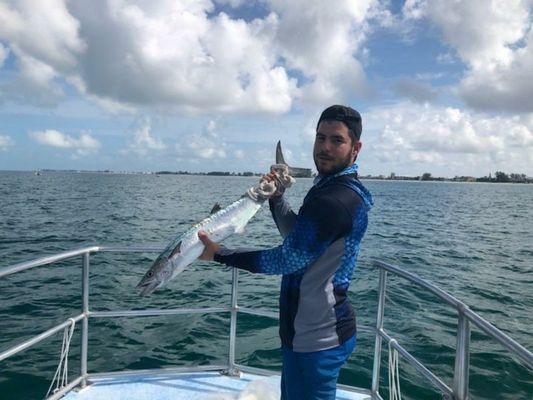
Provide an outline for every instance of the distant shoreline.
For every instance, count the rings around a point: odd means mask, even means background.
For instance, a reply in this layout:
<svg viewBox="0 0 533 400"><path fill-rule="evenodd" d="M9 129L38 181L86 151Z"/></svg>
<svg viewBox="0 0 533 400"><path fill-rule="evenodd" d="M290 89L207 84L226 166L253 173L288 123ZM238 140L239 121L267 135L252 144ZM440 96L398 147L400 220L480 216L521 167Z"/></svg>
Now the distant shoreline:
<svg viewBox="0 0 533 400"><path fill-rule="evenodd" d="M516 183L529 184L533 183L533 177L528 177L524 174L508 174L498 171L493 178L490 174L484 177L458 176L453 178L437 177L433 177L430 173L426 173L421 176L396 176L393 174L386 176L361 175L360 179L364 180L385 181L438 182L488 183ZM38 170L0 170L0 172L12 172L33 173L37 175L48 173L75 173L110 174L133 175L181 175L204 176L243 177L261 176L264 174L250 171L240 172L216 171L202 172L180 171L123 171L101 170L75 170L69 169L65 170L47 169L42 169ZM312 178L316 175L311 176L305 178Z"/></svg>

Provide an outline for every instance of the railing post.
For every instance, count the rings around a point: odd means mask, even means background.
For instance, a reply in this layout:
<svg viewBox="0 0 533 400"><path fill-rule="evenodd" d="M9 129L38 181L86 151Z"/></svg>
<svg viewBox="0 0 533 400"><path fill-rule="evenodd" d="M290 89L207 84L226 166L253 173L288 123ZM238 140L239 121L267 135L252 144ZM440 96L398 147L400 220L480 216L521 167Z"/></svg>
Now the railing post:
<svg viewBox="0 0 533 400"><path fill-rule="evenodd" d="M454 396L456 400L468 400L469 376L469 355L470 333L470 324L468 319L465 315L462 308L459 308L458 323L457 340L455 364L453 387Z"/></svg>
<svg viewBox="0 0 533 400"><path fill-rule="evenodd" d="M82 379L81 384L82 389L87 385L87 369L88 347L88 328L89 306L89 277L90 253L86 251L82 256L82 312L84 316L82 320L81 345L81 358L80 362L81 366L81 375Z"/></svg>
<svg viewBox="0 0 533 400"><path fill-rule="evenodd" d="M379 273L379 291L376 327L375 347L374 354L374 361L372 379L372 386L371 388L372 398L375 398L379 393L380 367L382 339L380 333L383 327L383 322L385 302L386 284L387 273L384 269L380 268Z"/></svg>
<svg viewBox="0 0 533 400"><path fill-rule="evenodd" d="M228 369L225 373L229 375L239 375L239 372L235 368L235 349L236 335L237 313L238 307L237 300L238 278L238 268L232 268L232 278L231 301L231 307L230 330L229 352Z"/></svg>

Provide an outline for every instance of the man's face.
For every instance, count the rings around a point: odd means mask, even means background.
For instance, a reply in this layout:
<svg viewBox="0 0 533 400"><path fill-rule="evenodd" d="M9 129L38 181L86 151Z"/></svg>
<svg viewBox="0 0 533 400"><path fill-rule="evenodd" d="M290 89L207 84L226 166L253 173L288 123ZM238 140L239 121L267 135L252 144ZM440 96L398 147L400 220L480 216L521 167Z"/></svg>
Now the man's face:
<svg viewBox="0 0 533 400"><path fill-rule="evenodd" d="M318 125L314 146L313 155L315 164L319 173L323 175L335 174L353 163L362 145L360 141L353 142L347 126L343 123L338 121L323 121Z"/></svg>

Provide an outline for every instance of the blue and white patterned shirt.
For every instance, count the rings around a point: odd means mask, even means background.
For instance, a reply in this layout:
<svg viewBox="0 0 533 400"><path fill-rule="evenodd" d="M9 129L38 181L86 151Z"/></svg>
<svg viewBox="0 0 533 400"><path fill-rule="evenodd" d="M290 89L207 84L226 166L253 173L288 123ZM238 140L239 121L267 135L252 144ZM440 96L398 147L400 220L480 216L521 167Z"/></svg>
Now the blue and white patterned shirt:
<svg viewBox="0 0 533 400"><path fill-rule="evenodd" d="M355 334L355 314L347 298L347 290L355 267L360 244L366 230L368 221L367 214L373 204L372 196L357 178L357 166L355 164L336 174L316 177L313 186L307 194L297 215L292 210L283 197L270 200L270 207L275 221L284 240L280 246L268 250L249 251L221 249L215 256L216 261L254 273L283 274L280 297L280 333L282 344L300 352L318 351L334 347L343 343Z"/></svg>

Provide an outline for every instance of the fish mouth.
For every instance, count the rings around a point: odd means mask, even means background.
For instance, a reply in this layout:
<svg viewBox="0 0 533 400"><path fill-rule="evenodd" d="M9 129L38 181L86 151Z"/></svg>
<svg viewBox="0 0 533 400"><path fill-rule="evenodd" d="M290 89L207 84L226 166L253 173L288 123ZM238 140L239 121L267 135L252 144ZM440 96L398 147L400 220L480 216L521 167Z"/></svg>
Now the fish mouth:
<svg viewBox="0 0 533 400"><path fill-rule="evenodd" d="M157 282L151 281L153 282L145 282L147 283L140 282L135 288L140 290L139 294L142 298L143 297L150 295L159 285L159 283Z"/></svg>

